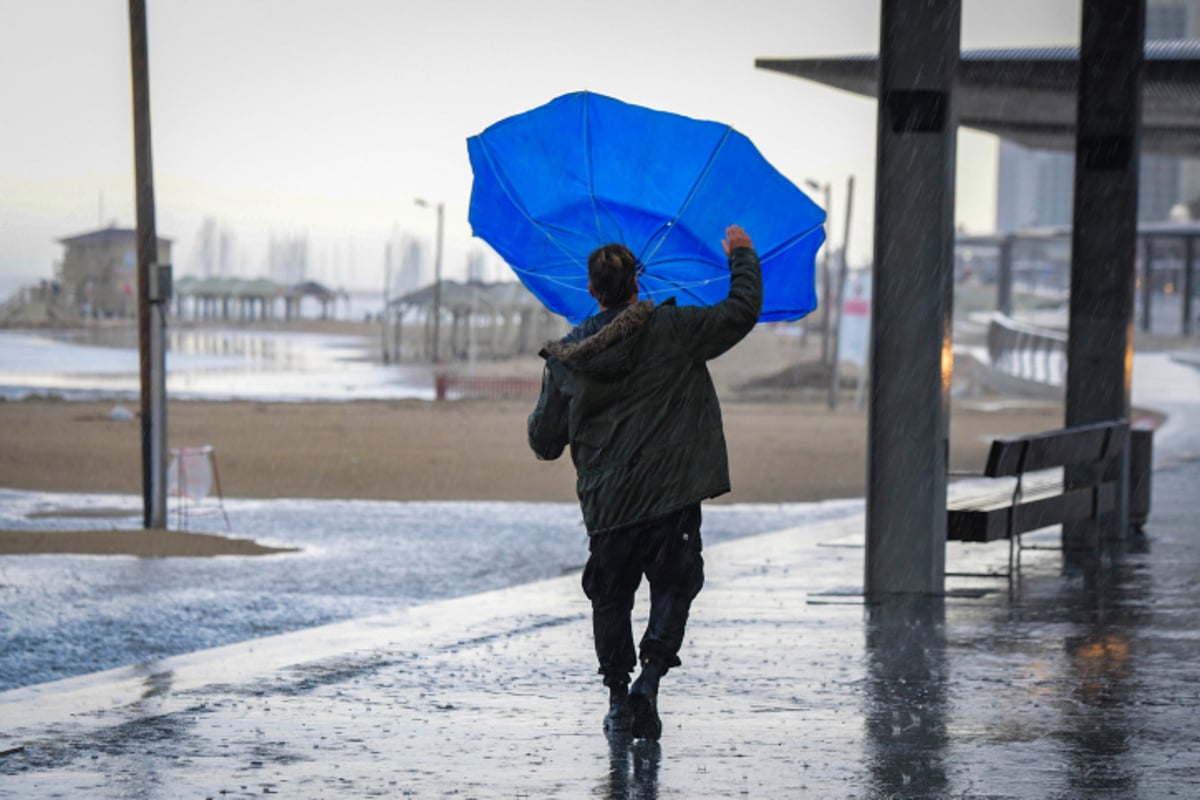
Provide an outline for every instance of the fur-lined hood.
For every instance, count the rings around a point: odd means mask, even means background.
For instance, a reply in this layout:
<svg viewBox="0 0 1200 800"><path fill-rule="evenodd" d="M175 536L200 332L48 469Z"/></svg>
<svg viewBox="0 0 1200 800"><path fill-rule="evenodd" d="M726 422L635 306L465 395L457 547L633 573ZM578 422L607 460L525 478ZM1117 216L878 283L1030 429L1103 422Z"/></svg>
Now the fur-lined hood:
<svg viewBox="0 0 1200 800"><path fill-rule="evenodd" d="M634 334L640 330L650 318L656 305L653 300L644 300L630 305L597 331L578 340L574 339L578 331L562 340L554 340L546 343L540 354L545 358L554 358L570 369L591 372L623 372L631 368L630 358L637 338Z"/></svg>

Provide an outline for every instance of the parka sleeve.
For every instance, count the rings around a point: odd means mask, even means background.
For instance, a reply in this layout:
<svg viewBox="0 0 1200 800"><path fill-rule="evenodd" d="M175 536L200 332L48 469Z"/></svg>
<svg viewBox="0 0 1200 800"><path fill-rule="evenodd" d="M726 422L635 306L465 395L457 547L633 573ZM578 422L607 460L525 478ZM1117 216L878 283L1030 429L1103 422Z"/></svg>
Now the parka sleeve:
<svg viewBox="0 0 1200 800"><path fill-rule="evenodd" d="M695 357L705 360L714 359L733 347L753 329L761 312L762 300L762 283L760 262L756 253L751 247L735 248L729 256L730 276L730 289L726 298L710 307L693 306L677 307L674 317L680 339L691 343Z"/></svg>
<svg viewBox="0 0 1200 800"><path fill-rule="evenodd" d="M528 419L528 443L539 460L555 460L561 455L569 440L569 401L554 381L549 363L544 367L542 389L537 404Z"/></svg>

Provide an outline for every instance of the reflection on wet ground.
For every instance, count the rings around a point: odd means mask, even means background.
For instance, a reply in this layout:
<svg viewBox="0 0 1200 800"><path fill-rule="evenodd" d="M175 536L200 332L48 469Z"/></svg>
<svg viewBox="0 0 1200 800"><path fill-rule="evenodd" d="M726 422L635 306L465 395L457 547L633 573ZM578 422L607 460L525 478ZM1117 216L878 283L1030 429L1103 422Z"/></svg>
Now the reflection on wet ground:
<svg viewBox="0 0 1200 800"><path fill-rule="evenodd" d="M663 751L658 741L633 740L628 733L605 733L609 748L609 770L605 780L598 785L595 795L602 800L655 800L658 796L658 773Z"/></svg>
<svg viewBox="0 0 1200 800"><path fill-rule="evenodd" d="M948 789L945 763L947 686L945 599L938 597L909 597L867 607L866 612L867 689L863 698L863 713L868 741L868 767L872 786L879 795L942 796Z"/></svg>
<svg viewBox="0 0 1200 800"><path fill-rule="evenodd" d="M1189 740L1195 746L1200 725L1185 716L1197 712L1196 694L1180 699L1184 675L1196 667L1197 603L1187 590L1200 575L1195 564L1177 576L1178 563L1152 564L1147 541L1109 545L1104 556L1061 572L1025 576L1005 602L961 603L936 597L896 600L866 610L867 689L863 698L873 797L956 797L966 776L983 773L975 786L993 792L1014 780L1004 770L1023 770L1038 775L1048 797L1157 797L1163 785L1192 785L1200 776L1170 766L1172 752ZM1164 716L1157 710L1181 701L1188 711ZM1158 547L1172 547L1167 534L1155 538ZM1200 763L1194 753L1184 761L1194 770Z"/></svg>
<svg viewBox="0 0 1200 800"><path fill-rule="evenodd" d="M1010 593L1002 581L973 582L974 594L863 605L851 592L861 585L861 514L707 546L708 584L696 602L681 667L666 677L658 702L665 726L661 744L606 740L600 729L607 695L593 671L587 603L574 575L190 655L110 673L0 694L0 797L75 796L122 798L293 796L645 797L1022 798L1152 798L1200 796L1200 696L1195 681L1200 633L1200 545L1193 525L1200 461L1156 473L1154 507L1145 539L1065 569L1060 553L1031 553ZM974 570L1007 560L1006 546L950 550L948 564Z"/></svg>

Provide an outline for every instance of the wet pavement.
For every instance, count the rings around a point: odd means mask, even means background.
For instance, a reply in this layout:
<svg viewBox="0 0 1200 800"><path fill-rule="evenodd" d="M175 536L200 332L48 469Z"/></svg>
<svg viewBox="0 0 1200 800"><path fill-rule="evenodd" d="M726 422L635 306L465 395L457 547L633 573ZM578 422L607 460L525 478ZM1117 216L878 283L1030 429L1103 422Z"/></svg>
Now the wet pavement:
<svg viewBox="0 0 1200 800"><path fill-rule="evenodd" d="M955 579L946 598L866 607L861 603L861 517L836 520L708 547L708 584L695 605L682 667L663 680L663 742L608 742L599 730L606 697L593 672L587 604L573 575L0 694L0 797L146 798L283 796L550 797L1194 797L1200 794L1200 684L1195 680L1200 641L1200 547L1193 522L1200 461L1157 472L1148 539L1068 571L1057 552L1028 555L1011 593L1002 581ZM999 566L1007 556L1004 546L950 549L950 568Z"/></svg>
<svg viewBox="0 0 1200 800"><path fill-rule="evenodd" d="M681 667L664 679L660 703L665 727L661 743L608 741L599 729L607 698L594 672L587 605L574 574L0 693L0 797L178 798L287 797L513 797L1148 798L1200 796L1200 542L1196 527L1200 464L1191 448L1200 394L1173 397L1178 435L1156 436L1153 508L1145 535L1065 566L1060 552L1027 552L1018 581L951 578L947 597L862 603L863 519L856 514L707 546L707 584L694 607ZM946 554L949 571L974 571L1004 565L1008 547L951 544ZM1163 365L1160 379L1195 380Z"/></svg>
<svg viewBox="0 0 1200 800"><path fill-rule="evenodd" d="M0 691L370 615L435 601L514 586L579 570L588 551L578 504L558 503L327 501L293 500L229 500L224 504L237 536L297 551L255 558L143 559L125 556L40 555L0 557ZM142 522L140 496L49 494L0 490L0 528L138 528ZM705 513L704 535L709 544L862 512L861 499L816 503L710 506ZM189 529L226 533L221 514L190 514ZM94 516L60 515L63 508Z"/></svg>

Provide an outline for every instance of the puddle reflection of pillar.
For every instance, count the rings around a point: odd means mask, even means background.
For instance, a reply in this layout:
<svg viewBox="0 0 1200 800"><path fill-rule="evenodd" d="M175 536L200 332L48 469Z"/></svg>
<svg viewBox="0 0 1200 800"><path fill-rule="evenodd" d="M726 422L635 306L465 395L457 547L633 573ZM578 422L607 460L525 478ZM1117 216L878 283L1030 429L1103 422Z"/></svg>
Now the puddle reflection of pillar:
<svg viewBox="0 0 1200 800"><path fill-rule="evenodd" d="M918 595L894 595L868 607L866 631L867 683L865 718L867 730L869 775L873 796L943 796L948 789L944 761L948 738L946 730L945 640L944 598Z"/></svg>
<svg viewBox="0 0 1200 800"><path fill-rule="evenodd" d="M1128 559L1123 542L1110 543L1103 557L1095 559L1078 573L1081 582L1065 585L1058 606L1067 609L1076 630L1064 639L1069 668L1067 677L1074 703L1064 705L1065 715L1062 735L1070 768L1066 772L1070 790L1084 796L1133 796L1137 794L1137 776L1130 759L1130 744L1140 726L1136 709L1143 705L1134 696L1133 662L1130 657L1138 631L1148 626L1154 604L1148 601L1151 592L1149 573ZM1134 544L1134 552L1144 545Z"/></svg>

